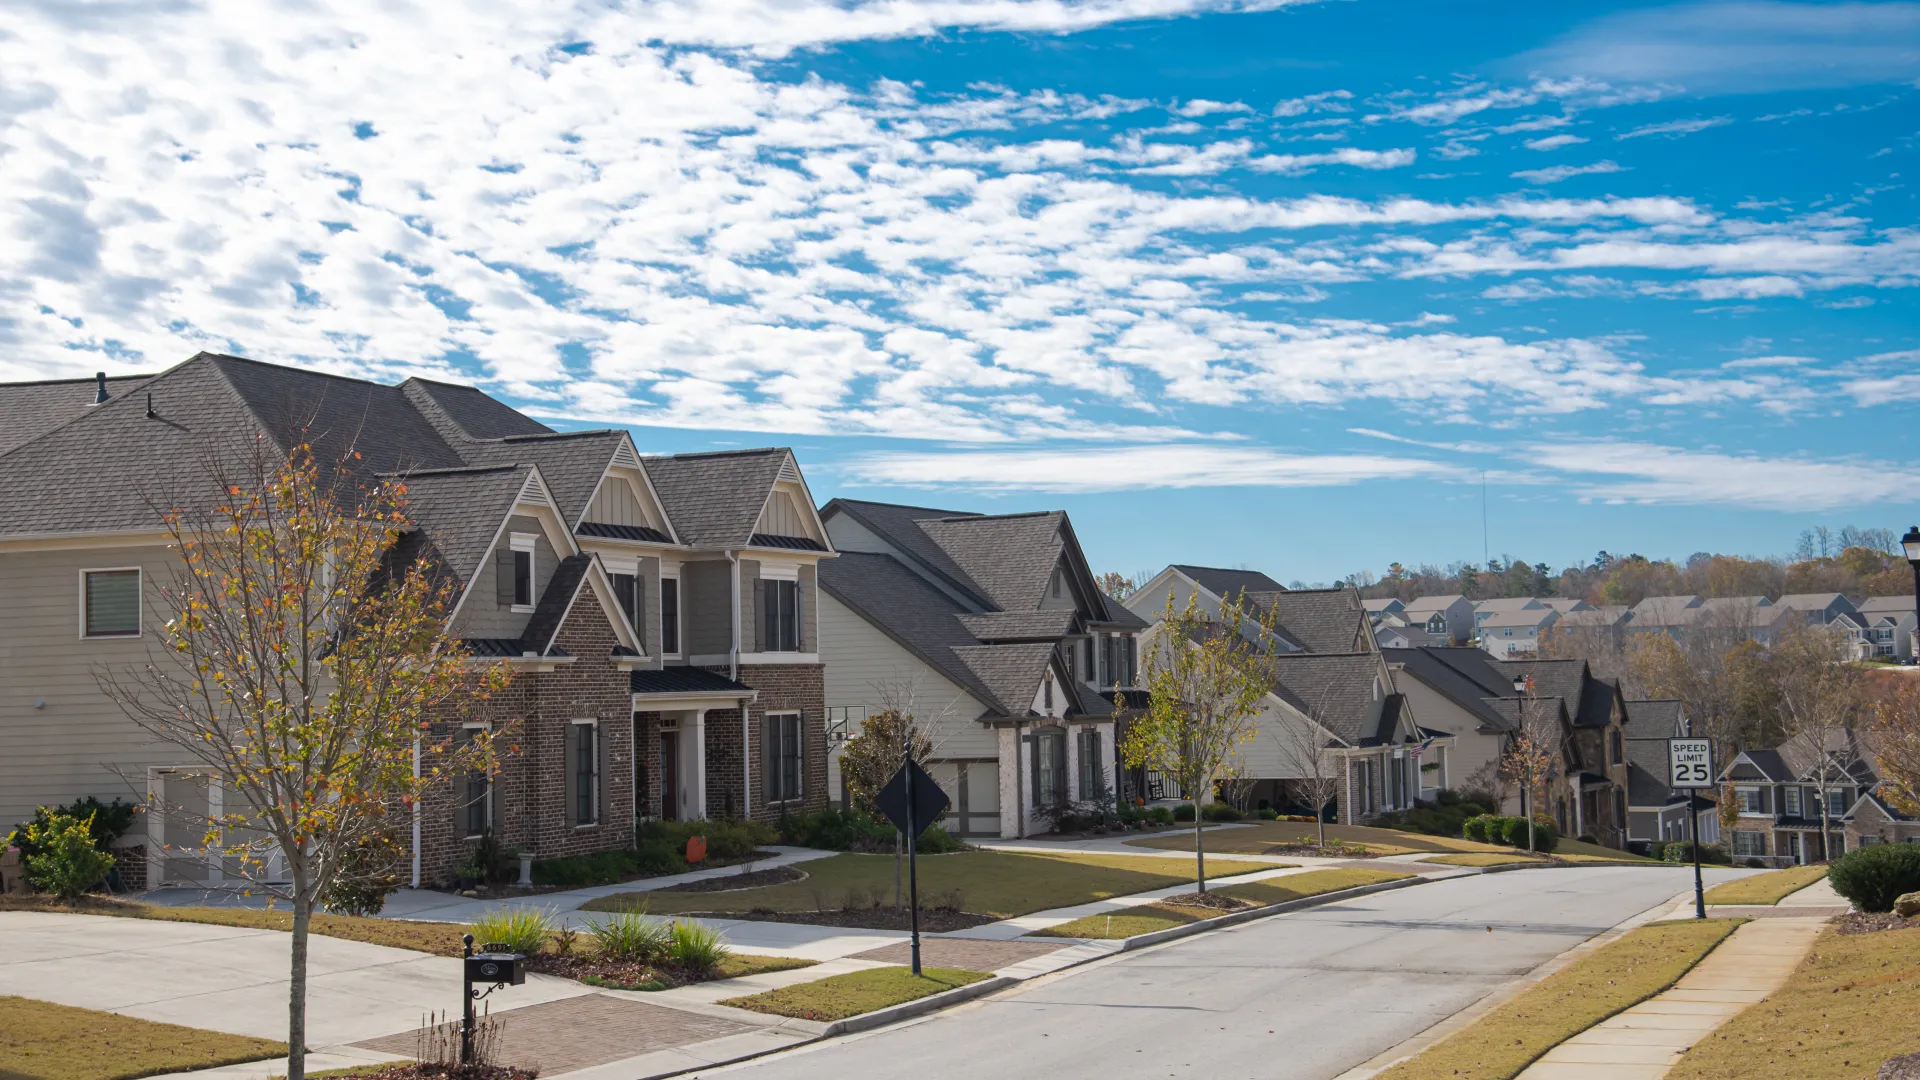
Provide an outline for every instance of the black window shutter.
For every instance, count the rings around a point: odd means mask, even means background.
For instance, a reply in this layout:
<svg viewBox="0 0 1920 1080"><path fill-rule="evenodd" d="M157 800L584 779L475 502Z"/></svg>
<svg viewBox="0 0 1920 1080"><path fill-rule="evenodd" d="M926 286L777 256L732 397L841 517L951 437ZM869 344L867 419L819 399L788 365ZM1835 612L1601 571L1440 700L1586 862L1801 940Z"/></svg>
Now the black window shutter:
<svg viewBox="0 0 1920 1080"><path fill-rule="evenodd" d="M517 582L515 554L509 549L503 547L496 550L497 592L497 600L503 607L515 604Z"/></svg>
<svg viewBox="0 0 1920 1080"><path fill-rule="evenodd" d="M778 801L780 797L779 787L780 737L778 718L770 713L763 717L763 786L764 802Z"/></svg>
<svg viewBox="0 0 1920 1080"><path fill-rule="evenodd" d="M578 824L577 808L578 804L578 768L581 725L568 723L565 730L563 767L564 773L564 821L569 827Z"/></svg>
<svg viewBox="0 0 1920 1080"><path fill-rule="evenodd" d="M795 651L805 651L807 644L804 633L804 618L803 591L800 584L797 580L793 585L792 590L793 601L792 608L794 628L793 637Z"/></svg>
<svg viewBox="0 0 1920 1080"><path fill-rule="evenodd" d="M646 578L636 576L634 588L635 604L633 627L637 644L642 652L647 650L647 636L645 632L647 625L647 610L645 590Z"/></svg>
<svg viewBox="0 0 1920 1080"><path fill-rule="evenodd" d="M588 731L593 741L593 804L591 809L593 821L597 823L603 820L606 803L605 795L606 773L605 765L606 757L606 749L601 726L597 724L590 727Z"/></svg>

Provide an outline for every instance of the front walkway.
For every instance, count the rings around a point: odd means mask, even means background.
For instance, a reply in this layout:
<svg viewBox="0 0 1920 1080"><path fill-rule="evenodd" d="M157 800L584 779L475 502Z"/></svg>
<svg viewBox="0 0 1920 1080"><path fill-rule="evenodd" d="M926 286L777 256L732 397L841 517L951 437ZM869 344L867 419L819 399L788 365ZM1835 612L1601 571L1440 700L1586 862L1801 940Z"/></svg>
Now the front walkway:
<svg viewBox="0 0 1920 1080"><path fill-rule="evenodd" d="M1637 1005L1560 1044L1520 1074L1519 1080L1659 1080L1693 1046L1716 1028L1779 989L1809 951L1826 918L1773 917L1749 922L1740 928L1667 991Z"/></svg>

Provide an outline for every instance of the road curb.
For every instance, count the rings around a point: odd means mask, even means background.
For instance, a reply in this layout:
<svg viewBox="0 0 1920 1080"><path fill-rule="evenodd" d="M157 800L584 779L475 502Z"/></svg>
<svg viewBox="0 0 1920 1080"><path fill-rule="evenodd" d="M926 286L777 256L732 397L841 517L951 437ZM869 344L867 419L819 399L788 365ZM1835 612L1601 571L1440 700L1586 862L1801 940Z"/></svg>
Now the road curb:
<svg viewBox="0 0 1920 1080"><path fill-rule="evenodd" d="M1447 880L1443 877L1414 874L1405 879L1346 889L1231 913L1223 916L1140 935L1122 940L1116 952L1122 953L1261 918L1324 905L1384 891L1414 886L1432 880Z"/></svg>
<svg viewBox="0 0 1920 1080"><path fill-rule="evenodd" d="M827 1024L816 1039L824 1039L880 1027L933 1012L1016 985L1023 981L1009 976L992 976L987 979L911 1001Z"/></svg>

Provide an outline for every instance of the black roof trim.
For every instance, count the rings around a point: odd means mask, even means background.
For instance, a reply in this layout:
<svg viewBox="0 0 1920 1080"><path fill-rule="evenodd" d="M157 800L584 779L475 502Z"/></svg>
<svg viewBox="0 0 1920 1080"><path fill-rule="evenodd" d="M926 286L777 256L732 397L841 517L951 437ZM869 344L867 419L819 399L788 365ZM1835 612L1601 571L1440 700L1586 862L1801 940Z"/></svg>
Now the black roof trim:
<svg viewBox="0 0 1920 1080"><path fill-rule="evenodd" d="M582 522L576 530L576 535L622 540L670 544L670 538L660 531L644 526L621 525L597 522Z"/></svg>
<svg viewBox="0 0 1920 1080"><path fill-rule="evenodd" d="M813 551L824 552L828 550L825 545L808 537L791 536L754 532L749 537L749 546Z"/></svg>
<svg viewBox="0 0 1920 1080"><path fill-rule="evenodd" d="M700 693L731 693L751 697L755 692L753 688L703 668L687 666L675 666L658 669L636 670L631 673L630 686L632 693L638 695L666 695Z"/></svg>

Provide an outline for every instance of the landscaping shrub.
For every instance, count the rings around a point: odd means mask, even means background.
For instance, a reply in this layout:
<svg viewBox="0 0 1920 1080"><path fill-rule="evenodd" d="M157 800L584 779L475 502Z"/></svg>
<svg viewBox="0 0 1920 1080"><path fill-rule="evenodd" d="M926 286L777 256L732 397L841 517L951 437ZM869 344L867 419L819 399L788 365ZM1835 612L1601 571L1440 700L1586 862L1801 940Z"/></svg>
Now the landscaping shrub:
<svg viewBox="0 0 1920 1080"><path fill-rule="evenodd" d="M341 869L321 898L323 909L332 914L366 917L378 915L384 907L386 897L400 886L399 865L401 851L397 838L391 833L383 831L364 838L345 853Z"/></svg>
<svg viewBox="0 0 1920 1080"><path fill-rule="evenodd" d="M1463 835L1465 823L1475 817L1487 814L1487 809L1479 804L1465 801L1455 795L1451 800L1384 815L1382 821L1386 826L1429 835L1452 837ZM1442 795L1452 795L1443 790Z"/></svg>
<svg viewBox="0 0 1920 1080"><path fill-rule="evenodd" d="M39 815L23 829L23 854L29 844L36 853L24 859L28 881L37 889L68 900L77 898L100 883L113 865L113 857L98 847L93 834L92 815L82 819L55 811L45 816L44 824Z"/></svg>
<svg viewBox="0 0 1920 1080"><path fill-rule="evenodd" d="M916 852L922 854L945 854L963 850L966 845L962 840L942 826L936 825L928 827L915 842Z"/></svg>
<svg viewBox="0 0 1920 1080"><path fill-rule="evenodd" d="M1170 825L1176 822L1176 815L1172 809L1163 805L1157 805L1147 809L1148 820L1157 825ZM1189 813L1187 820L1192 820Z"/></svg>
<svg viewBox="0 0 1920 1080"><path fill-rule="evenodd" d="M1920 890L1920 845L1903 844L1880 844L1859 848L1832 861L1828 876L1835 891L1865 912L1878 913L1891 911L1897 898L1904 893Z"/></svg>
<svg viewBox="0 0 1920 1080"><path fill-rule="evenodd" d="M518 879L519 852L517 848L501 844L489 829L483 833L464 859L453 867L452 874L456 879L468 879L490 885L502 885Z"/></svg>
<svg viewBox="0 0 1920 1080"><path fill-rule="evenodd" d="M1171 812L1171 822L1180 823L1190 823L1194 822L1195 810L1192 803L1182 803L1175 806Z"/></svg>
<svg viewBox="0 0 1920 1080"><path fill-rule="evenodd" d="M674 920L670 926L665 957L669 962L695 972L706 973L719 966L731 953L720 933L697 922L686 920Z"/></svg>
<svg viewBox="0 0 1920 1080"><path fill-rule="evenodd" d="M102 851L109 851L113 842L131 827L136 810L134 805L118 798L109 803L103 803L95 797L87 796L59 807L38 806L31 822L16 825L10 843L20 847L23 860L31 857L40 851L28 834L29 825L49 826L56 815L87 822L96 847Z"/></svg>
<svg viewBox="0 0 1920 1080"><path fill-rule="evenodd" d="M643 908L616 914L604 920L587 919L586 925L597 955L611 960L642 962L659 959L667 954L671 940L671 930L668 924L647 918Z"/></svg>
<svg viewBox="0 0 1920 1080"><path fill-rule="evenodd" d="M700 821L657 821L646 823L640 830L640 840L666 840L673 844L677 851L684 852L687 840L696 835L706 838L708 859L732 860L746 857L764 846L778 842L780 834L774 827L758 821L730 818Z"/></svg>
<svg viewBox="0 0 1920 1080"><path fill-rule="evenodd" d="M1488 842L1503 843L1510 847L1523 848L1527 847L1528 827L1526 817L1515 816L1500 818L1501 835L1499 840ZM1552 852L1557 845L1558 838L1556 830L1551 821L1536 816L1534 820L1534 851Z"/></svg>
<svg viewBox="0 0 1920 1080"><path fill-rule="evenodd" d="M1674 841L1666 843L1658 858L1665 863L1682 864L1692 862L1692 848L1690 842ZM1722 865L1730 865L1730 859L1725 848L1719 845L1701 844L1700 849L1701 862Z"/></svg>
<svg viewBox="0 0 1920 1080"><path fill-rule="evenodd" d="M1262 806L1255 814L1260 820L1269 821L1279 820L1280 814L1271 807Z"/></svg>
<svg viewBox="0 0 1920 1080"><path fill-rule="evenodd" d="M1205 805L1202 809L1202 814L1206 821L1221 822L1235 822L1243 819L1244 814L1230 803L1223 801L1216 801Z"/></svg>
<svg viewBox="0 0 1920 1080"><path fill-rule="evenodd" d="M780 840L786 844L827 850L876 852L891 849L896 831L890 824L876 819L864 811L829 808L818 813L790 815L781 822Z"/></svg>
<svg viewBox="0 0 1920 1080"><path fill-rule="evenodd" d="M1502 819L1497 815L1483 813L1466 819L1463 823L1463 836L1469 840L1485 843L1499 843L1501 839L1492 835L1491 831Z"/></svg>
<svg viewBox="0 0 1920 1080"><path fill-rule="evenodd" d="M510 952L526 955L538 954L555 928L555 920L551 910L520 906L491 912L476 920L471 927L477 946L492 944L505 945Z"/></svg>

